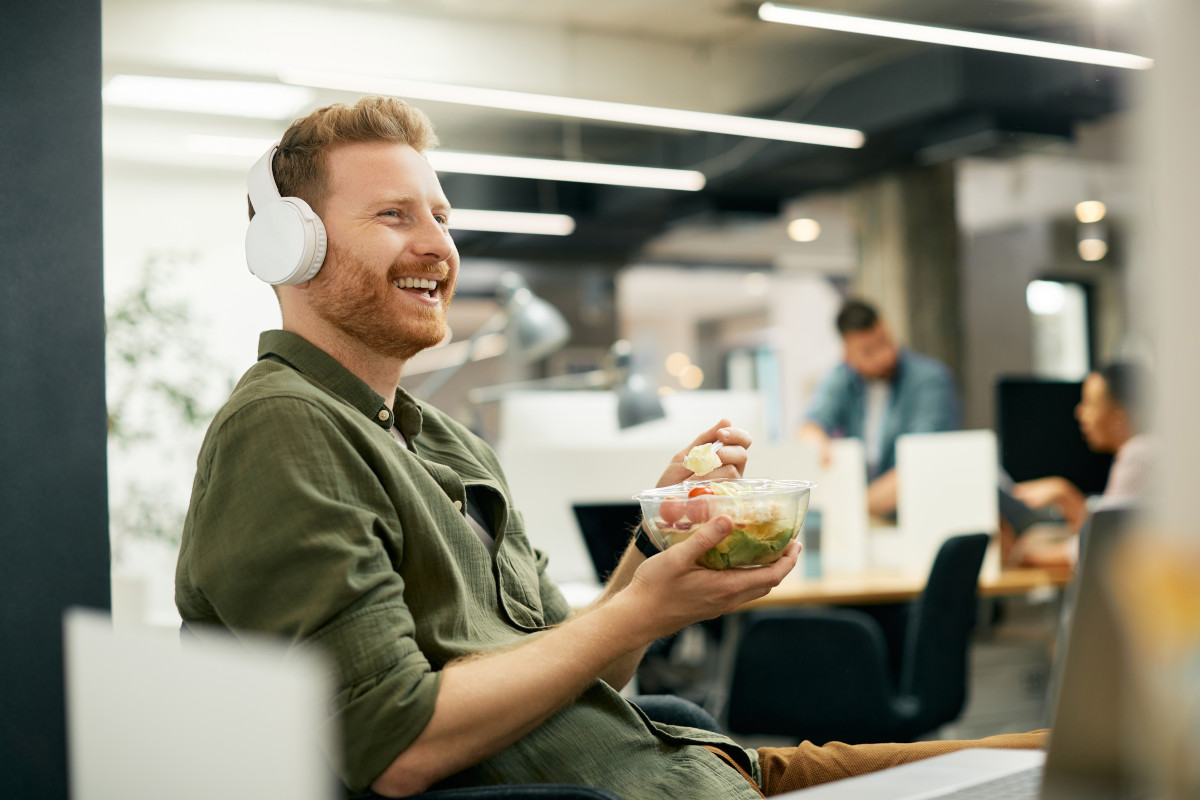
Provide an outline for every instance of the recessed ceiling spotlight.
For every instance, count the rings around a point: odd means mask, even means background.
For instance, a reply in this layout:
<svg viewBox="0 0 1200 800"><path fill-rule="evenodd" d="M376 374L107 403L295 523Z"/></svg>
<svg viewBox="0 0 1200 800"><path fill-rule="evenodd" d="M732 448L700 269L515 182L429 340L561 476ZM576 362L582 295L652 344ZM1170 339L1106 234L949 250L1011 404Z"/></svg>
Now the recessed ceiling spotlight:
<svg viewBox="0 0 1200 800"><path fill-rule="evenodd" d="M1098 261L1103 259L1106 255L1108 251L1108 245L1106 241L1102 239L1089 238L1078 241L1078 251L1081 258L1085 261Z"/></svg>
<svg viewBox="0 0 1200 800"><path fill-rule="evenodd" d="M1101 221L1105 218L1107 209L1104 203L1099 201L1090 200L1078 203L1075 207L1075 214L1079 223L1093 223Z"/></svg>
<svg viewBox="0 0 1200 800"><path fill-rule="evenodd" d="M788 223L787 230L788 236L795 241L800 242L811 242L816 240L820 236L821 228L819 222L814 219L808 218L795 219Z"/></svg>

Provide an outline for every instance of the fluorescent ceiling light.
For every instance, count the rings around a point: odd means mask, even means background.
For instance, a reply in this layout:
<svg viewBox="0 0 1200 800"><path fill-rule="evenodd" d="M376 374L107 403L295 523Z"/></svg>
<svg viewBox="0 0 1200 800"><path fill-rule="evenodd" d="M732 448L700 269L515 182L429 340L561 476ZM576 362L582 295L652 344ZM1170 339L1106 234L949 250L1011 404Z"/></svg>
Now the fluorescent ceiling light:
<svg viewBox="0 0 1200 800"><path fill-rule="evenodd" d="M303 87L245 81L201 80L133 75L118 75L113 77L103 89L102 96L105 103L112 105L162 110L268 119L287 119L314 100L315 93Z"/></svg>
<svg viewBox="0 0 1200 800"><path fill-rule="evenodd" d="M690 191L698 191L704 187L706 180L703 173L696 171L556 160L440 150L430 150L426 154L435 171L442 172L511 177ZM185 147L192 153L258 158L276 139L206 135L195 134L185 137Z"/></svg>
<svg viewBox="0 0 1200 800"><path fill-rule="evenodd" d="M454 208L450 214L450 229L535 234L564 236L572 233L575 228L575 220L568 215L486 210L462 209Z"/></svg>
<svg viewBox="0 0 1200 800"><path fill-rule="evenodd" d="M376 93L406 98L612 122L851 148L860 148L866 140L862 132L853 129L738 116L501 90L417 81L363 74L296 69L280 72L279 79L287 84L356 92Z"/></svg>
<svg viewBox="0 0 1200 800"><path fill-rule="evenodd" d="M758 14L761 20L823 29L1007 53L1131 69L1150 69L1154 64L1153 59L1126 53L1006 36L812 10L769 2L759 5Z"/></svg>
<svg viewBox="0 0 1200 800"><path fill-rule="evenodd" d="M689 191L698 191L704 187L706 180L703 173L696 171L556 160L438 150L431 150L426 154L435 171L526 178Z"/></svg>

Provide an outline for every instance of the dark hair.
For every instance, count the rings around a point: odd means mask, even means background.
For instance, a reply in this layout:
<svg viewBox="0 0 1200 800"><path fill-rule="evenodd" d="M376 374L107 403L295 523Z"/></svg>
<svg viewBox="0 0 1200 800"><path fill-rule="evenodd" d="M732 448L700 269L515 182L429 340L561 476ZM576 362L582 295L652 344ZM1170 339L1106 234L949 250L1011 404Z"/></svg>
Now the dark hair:
<svg viewBox="0 0 1200 800"><path fill-rule="evenodd" d="M1147 387L1145 369L1137 363L1125 361L1113 361L1102 366L1094 371L1104 380L1108 396L1127 413L1135 424L1140 420L1144 407L1144 400Z"/></svg>
<svg viewBox="0 0 1200 800"><path fill-rule="evenodd" d="M870 330L875 327L879 320L878 313L874 307L860 300L852 299L846 301L836 317L836 325L840 334L844 337L850 332L858 332Z"/></svg>

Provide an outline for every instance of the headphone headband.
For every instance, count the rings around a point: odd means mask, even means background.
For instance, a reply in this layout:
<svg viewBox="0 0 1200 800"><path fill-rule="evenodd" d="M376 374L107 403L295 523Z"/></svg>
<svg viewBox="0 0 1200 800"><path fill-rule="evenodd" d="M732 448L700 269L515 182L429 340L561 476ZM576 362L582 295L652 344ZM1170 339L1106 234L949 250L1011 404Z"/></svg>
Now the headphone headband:
<svg viewBox="0 0 1200 800"><path fill-rule="evenodd" d="M250 169L247 180L247 185L249 197L256 214L272 202L280 200L281 196L273 176L273 158L279 147L278 141L270 147L254 164Z"/></svg>

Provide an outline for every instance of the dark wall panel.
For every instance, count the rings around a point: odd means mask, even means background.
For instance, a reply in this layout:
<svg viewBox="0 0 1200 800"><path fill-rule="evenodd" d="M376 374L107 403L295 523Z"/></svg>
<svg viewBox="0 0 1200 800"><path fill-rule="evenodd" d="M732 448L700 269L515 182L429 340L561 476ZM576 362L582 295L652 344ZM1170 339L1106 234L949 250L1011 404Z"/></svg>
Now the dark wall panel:
<svg viewBox="0 0 1200 800"><path fill-rule="evenodd" d="M5 3L0 35L0 239L5 254L0 264L0 798L66 798L67 784L60 613L69 605L110 606L106 476L101 203L100 0L46 0Z"/></svg>

